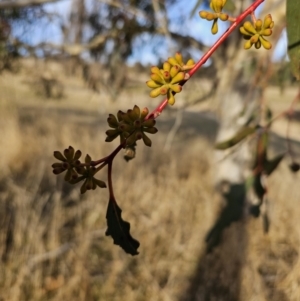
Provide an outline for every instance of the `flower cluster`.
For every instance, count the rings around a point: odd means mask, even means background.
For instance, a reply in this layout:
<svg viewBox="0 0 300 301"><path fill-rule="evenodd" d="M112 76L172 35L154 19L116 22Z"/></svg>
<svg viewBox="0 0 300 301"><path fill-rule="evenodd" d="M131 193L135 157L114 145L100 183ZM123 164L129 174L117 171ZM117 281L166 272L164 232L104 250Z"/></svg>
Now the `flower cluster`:
<svg viewBox="0 0 300 301"><path fill-rule="evenodd" d="M222 12L223 8L226 3L226 0L212 0L210 4L210 8L215 12L211 13L213 12L204 11L200 11L199 14L200 17L209 21L213 21L212 27L211 30L212 34L216 34L218 31L218 19L220 19L222 21L227 21L229 18L228 14Z"/></svg>
<svg viewBox="0 0 300 301"><path fill-rule="evenodd" d="M105 142L111 142L120 135L120 141L121 145L124 141L126 146L133 146L137 140L143 139L144 144L150 147L152 143L148 136L144 133L154 134L158 131L156 127L154 127L157 122L153 119L146 119L149 111L146 107L141 111L139 107L135 105L133 108L128 110L127 113L120 111L117 114L117 118L114 114L109 114L107 121L109 125L112 129L107 130L106 133L107 136Z"/></svg>
<svg viewBox="0 0 300 301"><path fill-rule="evenodd" d="M240 31L245 39L247 40L243 47L246 49L250 49L254 43L256 49L260 49L262 45L267 50L271 49L272 45L272 44L263 37L268 36L272 35L272 29L274 25L274 20L273 22L272 17L269 13L264 19L264 21L260 20L262 19L257 19L254 24L254 26L251 22L247 21L245 22L241 28L240 26Z"/></svg>
<svg viewBox="0 0 300 301"><path fill-rule="evenodd" d="M101 188L105 188L106 186L105 182L99 180L94 177L95 175L100 169L93 166L91 166L91 157L87 154L85 158L85 163L81 163L79 159L81 156L81 151L79 150L75 151L73 147L69 146L70 147L64 150L63 154L59 151L54 151L54 157L61 162L52 163L53 173L57 175L65 171L67 171L64 179L71 184L75 184L84 181L82 185L80 190L82 194L89 190L96 190L97 186Z"/></svg>
<svg viewBox="0 0 300 301"><path fill-rule="evenodd" d="M163 69L160 69L154 65L151 69L151 80L147 81L146 83L148 87L153 89L150 93L150 97L154 98L160 95L167 95L169 105L173 105L175 103L175 99L174 95L182 90L181 82L185 80L186 72L194 67L194 62L191 58L185 65L183 59L181 53L176 52L175 57L169 57L167 61L163 65Z"/></svg>

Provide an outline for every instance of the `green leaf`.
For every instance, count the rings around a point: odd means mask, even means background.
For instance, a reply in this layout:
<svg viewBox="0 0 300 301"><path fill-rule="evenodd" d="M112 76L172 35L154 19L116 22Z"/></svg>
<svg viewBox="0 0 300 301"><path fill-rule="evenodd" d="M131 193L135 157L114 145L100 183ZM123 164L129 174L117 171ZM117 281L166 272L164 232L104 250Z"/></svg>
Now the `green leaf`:
<svg viewBox="0 0 300 301"><path fill-rule="evenodd" d="M286 18L286 22L288 42L288 53L290 60L291 65L291 69L295 77L299 80L300 78L300 6L298 1L292 0L287 0Z"/></svg>
<svg viewBox="0 0 300 301"><path fill-rule="evenodd" d="M247 192L253 187L254 179L254 175L253 177L252 175L248 177L245 182L245 188Z"/></svg>
<svg viewBox="0 0 300 301"><path fill-rule="evenodd" d="M223 150L227 149L235 145L244 139L248 136L256 131L256 128L254 127L245 127L243 128L237 132L235 136L225 141L217 143L215 146L216 149Z"/></svg>
<svg viewBox="0 0 300 301"><path fill-rule="evenodd" d="M127 253L133 255L138 255L137 250L141 244L131 236L130 231L130 223L122 219L121 213L122 211L114 199L110 199L108 205L106 217L107 221L107 225L108 227L105 234L112 237L115 244L120 246Z"/></svg>
<svg viewBox="0 0 300 301"><path fill-rule="evenodd" d="M270 160L265 160L264 165L264 170L265 174L269 176L278 166L281 161L285 155L286 154L281 154L277 156L274 159Z"/></svg>

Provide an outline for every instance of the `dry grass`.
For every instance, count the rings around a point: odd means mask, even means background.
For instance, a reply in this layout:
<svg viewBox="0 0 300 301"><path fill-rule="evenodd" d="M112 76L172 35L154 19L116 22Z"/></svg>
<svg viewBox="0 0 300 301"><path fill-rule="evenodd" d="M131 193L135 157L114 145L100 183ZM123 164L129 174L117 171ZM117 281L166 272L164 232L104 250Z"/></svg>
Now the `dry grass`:
<svg viewBox="0 0 300 301"><path fill-rule="evenodd" d="M107 154L113 146L103 144L105 124L99 111L106 111L101 105L101 97L81 88L71 94L73 85L70 79L66 88L68 97L60 101L42 100L33 94L21 77L7 74L0 83L3 92L1 96L0 125L1 138L0 159L1 174L0 187L0 252L1 258L0 281L0 301L37 300L115 300L165 300L273 300L299 301L300 263L299 259L300 233L299 223L300 209L299 175L291 175L284 163L270 179L270 205L271 227L268 235L262 234L261 220L250 218L234 223L224 231L222 244L210 254L205 253L205 235L213 224L220 207L220 200L212 186L212 178L214 167L211 141L197 134L195 128L200 127L197 118L180 130L178 139L174 141L171 153L162 152L169 123L162 123L163 133L153 138L153 148L138 147L136 159L129 163L124 163L121 157L116 160L113 172L116 198L123 211L123 218L131 222L133 236L141 242L140 255L136 257L127 256L119 247L114 246L110 237L105 237L106 221L107 191L101 190L80 197L78 189L64 184L61 177L51 175L52 151L71 145L98 158ZM210 137L215 130L211 126L206 130L203 122L200 133L207 132ZM78 94L86 99L83 104Z"/></svg>

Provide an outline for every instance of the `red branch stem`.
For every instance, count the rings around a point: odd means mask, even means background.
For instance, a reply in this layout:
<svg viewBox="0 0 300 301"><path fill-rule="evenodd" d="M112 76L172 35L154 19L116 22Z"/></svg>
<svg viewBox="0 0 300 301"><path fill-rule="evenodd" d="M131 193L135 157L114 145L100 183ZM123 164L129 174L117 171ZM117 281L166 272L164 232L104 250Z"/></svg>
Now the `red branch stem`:
<svg viewBox="0 0 300 301"><path fill-rule="evenodd" d="M257 0L247 8L244 12L240 14L226 31L215 43L201 58L189 72L188 71L189 78L180 85L184 85L202 66L212 55L234 30L247 16L253 14L256 9L259 5L265 1L266 0ZM147 117L147 119L154 118L154 119L158 117L162 112L164 110L168 103L168 99L166 97Z"/></svg>
<svg viewBox="0 0 300 301"><path fill-rule="evenodd" d="M187 79L181 83L182 86L193 76L212 55L218 48L227 38L244 19L249 15L253 16L254 12L259 5L266 0L257 0L252 4L242 13L235 19L231 25L219 39L215 43L201 58L195 65L187 74ZM102 163L108 164L108 186L111 199L114 198L113 192L112 179L112 163L114 158L125 145L124 143L118 146L110 155L99 160L90 162L93 167ZM164 110L168 103L168 99L166 98L145 118L148 119L152 118L156 119Z"/></svg>

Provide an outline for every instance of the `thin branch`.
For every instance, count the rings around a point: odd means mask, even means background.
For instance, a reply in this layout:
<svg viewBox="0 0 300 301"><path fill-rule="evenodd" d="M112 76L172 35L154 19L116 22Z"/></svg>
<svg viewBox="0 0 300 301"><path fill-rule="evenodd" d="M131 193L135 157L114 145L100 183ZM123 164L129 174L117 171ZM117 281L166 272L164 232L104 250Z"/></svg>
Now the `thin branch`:
<svg viewBox="0 0 300 301"><path fill-rule="evenodd" d="M30 6L35 6L44 4L48 3L52 3L57 2L62 0L14 0L6 0L8 1L4 1L0 2L0 9L7 9L18 8L22 8Z"/></svg>
<svg viewBox="0 0 300 301"><path fill-rule="evenodd" d="M206 62L219 47L244 19L254 11L255 11L257 7L265 1L266 0L257 0L251 5L240 15L236 18L236 20L225 32L215 43L201 58L189 72L188 71L187 78L181 84L182 87ZM166 98L149 114L148 118L156 118L160 115L167 105L168 103L168 99Z"/></svg>
<svg viewBox="0 0 300 301"><path fill-rule="evenodd" d="M143 11L132 6L127 5L123 5L121 1L111 0L98 0L98 1L109 5L115 7L122 9L131 14L137 17L141 17L145 19L150 20L149 16Z"/></svg>

